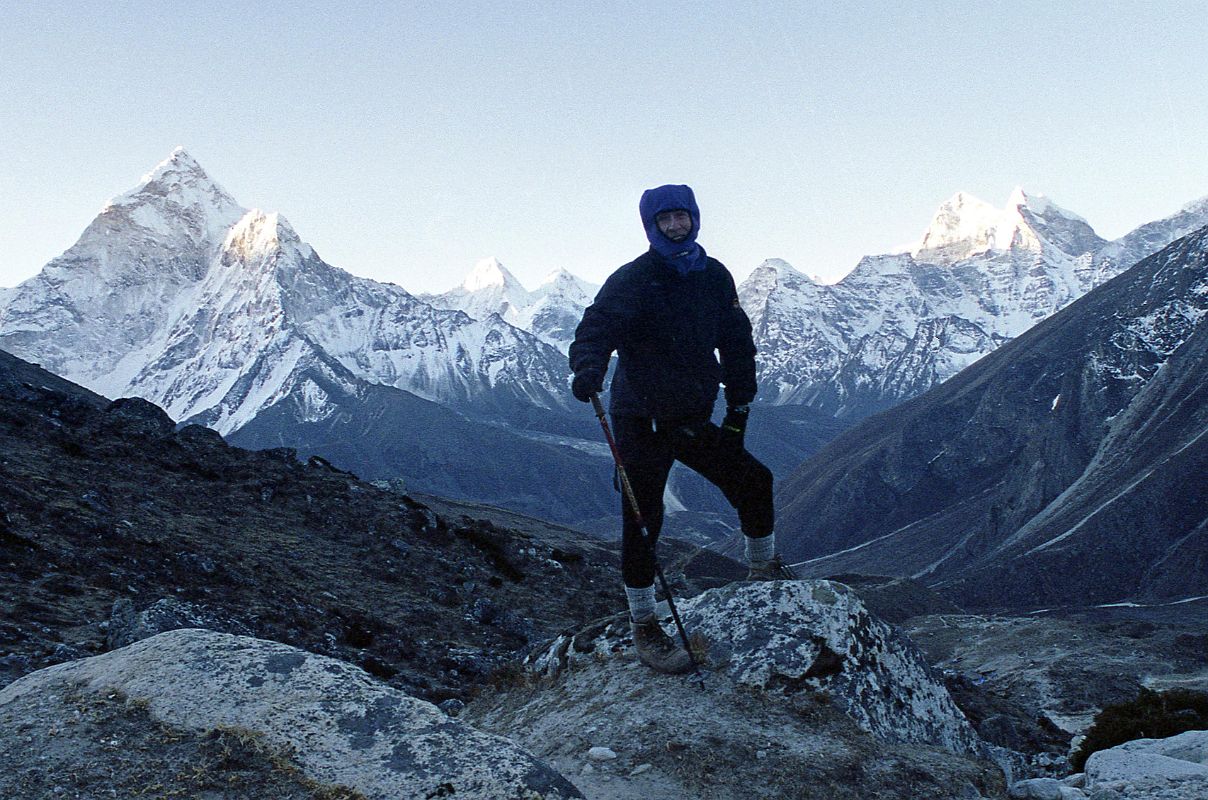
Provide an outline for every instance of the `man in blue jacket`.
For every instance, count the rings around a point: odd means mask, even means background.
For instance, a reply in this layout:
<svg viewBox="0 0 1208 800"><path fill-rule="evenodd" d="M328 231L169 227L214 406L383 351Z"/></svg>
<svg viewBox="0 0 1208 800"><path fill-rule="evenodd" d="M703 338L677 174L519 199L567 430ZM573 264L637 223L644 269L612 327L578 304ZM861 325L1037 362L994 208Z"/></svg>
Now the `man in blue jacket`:
<svg viewBox="0 0 1208 800"><path fill-rule="evenodd" d="M755 352L750 321L740 305L732 276L720 262L708 256L697 241L701 216L691 188L683 185L664 185L644 192L638 207L651 249L610 276L585 312L569 351L575 398L587 402L601 390L613 351L619 356L611 387L610 413L621 457L651 537L648 545L623 497L622 569L637 652L642 661L658 671L681 672L691 668L688 654L664 633L655 615L655 544L663 519L663 494L670 469L677 459L719 487L736 510L745 536L750 580L771 580L794 577L775 552L771 472L745 449L743 443L750 403L756 395ZM720 428L710 422L720 383L724 384L727 412Z"/></svg>

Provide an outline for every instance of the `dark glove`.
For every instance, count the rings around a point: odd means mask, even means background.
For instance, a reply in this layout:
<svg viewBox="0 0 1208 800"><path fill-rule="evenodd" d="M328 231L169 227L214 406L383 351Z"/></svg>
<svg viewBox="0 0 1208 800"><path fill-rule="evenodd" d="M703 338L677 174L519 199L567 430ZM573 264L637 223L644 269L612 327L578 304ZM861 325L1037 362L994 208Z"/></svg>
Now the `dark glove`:
<svg viewBox="0 0 1208 800"><path fill-rule="evenodd" d="M575 374L571 386L573 397L582 402L590 402L592 395L600 393L603 389L603 375L593 370L585 370Z"/></svg>
<svg viewBox="0 0 1208 800"><path fill-rule="evenodd" d="M723 440L733 448L741 450L744 446L744 440L750 409L748 405L729 406L720 429Z"/></svg>

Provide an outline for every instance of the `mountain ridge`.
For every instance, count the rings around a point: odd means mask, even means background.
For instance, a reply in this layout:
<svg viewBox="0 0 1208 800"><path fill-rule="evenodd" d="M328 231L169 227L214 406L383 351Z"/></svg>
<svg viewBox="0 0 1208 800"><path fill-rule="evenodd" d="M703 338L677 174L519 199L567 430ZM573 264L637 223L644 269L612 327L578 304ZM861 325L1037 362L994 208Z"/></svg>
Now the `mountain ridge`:
<svg viewBox="0 0 1208 800"><path fill-rule="evenodd" d="M177 149L136 187L108 204L75 245L34 277L12 290L0 315L0 344L108 396L139 394L164 405L177 418L207 417L226 434L263 407L234 408L248 397L229 397L223 392L239 382L241 365L254 361L254 353L265 349L288 350L282 341L297 339L292 348L321 347L361 379L399 388L455 406L489 413L516 402L557 409L569 403L563 359L553 347L501 320L478 322L459 312L434 309L399 287L352 276L325 263L281 215L240 208L183 149Z"/></svg>
<svg viewBox="0 0 1208 800"><path fill-rule="evenodd" d="M465 475L484 476L485 464L529 458L552 474L583 475L585 451L608 470L591 417L569 396L565 351L595 287L560 269L530 292L496 258L485 259L455 291L421 298L396 285L354 277L322 260L281 214L241 208L184 150L178 149L138 186L111 201L70 249L47 265L40 275L0 294L0 345L108 396L139 395L163 405L175 419L205 423L230 437L268 413L249 440L283 443L355 471L375 474L391 465L412 477L426 458L444 459L449 453L415 447L410 463L389 437L416 435L403 415L387 414L397 425L384 435L359 415L381 412L388 395L401 407L416 407L411 398L437 403L453 412L450 425L485 424L480 440L504 444L499 426L513 429L504 453L463 449ZM777 474L786 474L844 426L931 388L1106 278L1122 263L1208 212L1193 202L1175 219L1150 224L1093 255L1071 256L1053 245L1050 258L1021 246L943 265L923 263L906 253L866 257L841 284L822 286L782 262L768 262L744 282L739 292L755 326L761 392L749 442ZM584 492L562 503L517 481L510 491L488 479L495 492L464 498L506 504L510 493L518 509L615 533L601 518L598 499ZM1018 191L1010 223L1036 231L1081 231L1085 223L1040 196ZM722 530L733 523L728 508L710 487L679 470L669 506L721 514ZM334 443L326 426L342 414L351 421L342 430L356 441ZM533 507L531 497L547 497L547 508ZM415 487L437 492L451 481ZM372 386L390 387L403 395L370 391Z"/></svg>
<svg viewBox="0 0 1208 800"><path fill-rule="evenodd" d="M1053 603L1162 599L1208 593L1208 578L1191 553L1203 551L1208 499L1179 487L1202 485L1207 462L1208 378L1203 371L1208 344L1208 226L1173 243L1015 339L949 381L842 434L781 485L779 497L786 552L809 574L843 571L912 575L971 607L1039 607Z"/></svg>
<svg viewBox="0 0 1208 800"><path fill-rule="evenodd" d="M759 373L764 401L774 403L801 403L835 416L857 420L884 410L932 388L1156 250L1208 222L1208 204L1197 200L1172 216L1146 224L1112 243L1100 239L1084 220L1046 200L1017 190L1007 210L998 210L961 192L937 213L949 235L930 249L866 257L837 284L819 285L780 260L765 262L739 288L741 299L755 326L760 354ZM970 206L973 221L966 225L958 212ZM1011 241L1004 246L997 238L1007 228Z"/></svg>

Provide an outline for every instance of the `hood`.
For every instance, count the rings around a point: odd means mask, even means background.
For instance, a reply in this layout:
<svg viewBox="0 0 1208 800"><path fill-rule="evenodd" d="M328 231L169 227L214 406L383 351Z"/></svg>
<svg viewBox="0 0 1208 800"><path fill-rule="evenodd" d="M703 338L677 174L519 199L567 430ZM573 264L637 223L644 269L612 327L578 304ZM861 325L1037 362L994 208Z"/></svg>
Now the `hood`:
<svg viewBox="0 0 1208 800"><path fill-rule="evenodd" d="M686 185L664 185L644 191L639 204L640 214L647 237L653 249L682 274L704 268L706 252L696 241L700 226L700 213L692 189ZM659 213L677 209L687 210L694 225L688 237L684 242L673 242L660 231L655 219Z"/></svg>

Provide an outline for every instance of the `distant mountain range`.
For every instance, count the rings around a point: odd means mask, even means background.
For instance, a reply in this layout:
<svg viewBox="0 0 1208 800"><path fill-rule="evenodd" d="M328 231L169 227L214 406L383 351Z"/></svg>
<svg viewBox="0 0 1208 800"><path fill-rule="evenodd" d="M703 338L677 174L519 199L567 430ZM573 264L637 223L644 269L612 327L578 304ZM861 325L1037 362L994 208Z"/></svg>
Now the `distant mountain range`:
<svg viewBox="0 0 1208 800"><path fill-rule="evenodd" d="M0 295L0 347L108 397L142 396L164 407L174 420L211 425L234 442L296 447L305 454L318 454L367 478L401 477L411 486L496 503L562 520L600 515L615 504L602 492L567 491L552 497L562 481L603 483L605 456L514 430L573 430L565 355L537 337L494 316L479 320L422 302L399 287L353 276L324 262L279 215L243 209L184 151L178 149L131 191L110 202L71 248L48 264L39 275ZM590 415L582 414L581 430L590 430Z"/></svg>
<svg viewBox="0 0 1208 800"><path fill-rule="evenodd" d="M766 261L740 286L740 297L756 328L762 398L775 404L798 403L841 418L858 420L929 390L1159 248L1208 223L1208 197L1168 218L1150 223L1111 243L1100 239L1084 220L1041 197L1015 190L1005 209L996 209L962 192L941 206L918 244L908 252L868 257L836 285L820 285L782 261Z"/></svg>
<svg viewBox="0 0 1208 800"><path fill-rule="evenodd" d="M863 422L834 440L780 486L781 536L787 555L808 575L859 573L914 577L963 605L987 609L1131 601L1178 602L1208 593L1208 226L1164 248L920 397Z"/></svg>
<svg viewBox="0 0 1208 800"><path fill-rule="evenodd" d="M1168 218L1146 224L1114 242L1100 238L1086 221L1043 197L1015 189L1004 209L996 208L963 192L941 205L917 244L905 252L868 257L836 285L819 284L781 260L768 260L739 285L740 298L753 323L759 355L760 402L778 405L800 405L852 422L925 392L1151 253L1208 222L1208 198L1201 199ZM564 350L595 289L561 270L535 292L529 292L494 258L481 261L460 288L422 298L441 308L458 309L479 320L495 314Z"/></svg>
<svg viewBox="0 0 1208 800"><path fill-rule="evenodd" d="M568 398L564 356L534 336L490 316L480 321L423 303L398 286L358 278L325 263L279 215L241 208L185 151L178 149L135 189L111 201L71 248L48 264L41 273L8 293L0 319L0 345L107 396L142 395L163 406L175 419L198 419L224 433L233 432L295 389L296 365L329 356L362 381L393 387L451 406L488 410L519 404L544 408L566 407ZM323 405L321 394L310 388L312 409Z"/></svg>
<svg viewBox="0 0 1208 800"><path fill-rule="evenodd" d="M461 286L443 293L420 295L421 299L438 308L463 311L473 319L488 319L495 315L512 325L527 331L566 352L584 310L600 287L582 280L563 270L558 270L550 275L531 293L495 258L488 258L479 262Z"/></svg>
<svg viewBox="0 0 1208 800"><path fill-rule="evenodd" d="M140 395L164 407L175 420L204 423L245 446L292 446L368 477L401 477L415 488L501 505L563 522L592 520L592 528L612 530L617 502L608 487L609 462L592 415L569 396L565 348L596 287L560 270L530 292L494 258L479 263L461 286L439 295L415 296L400 287L353 276L323 261L282 216L243 208L179 148L135 188L109 202L74 245L21 286L0 290L0 347L109 397ZM1097 237L1086 222L1040 197L1017 192L1001 211L962 194L945 204L912 252L868 258L834 287L817 284L782 262L768 261L741 284L740 295L755 325L763 406L752 419L751 448L784 476L825 442L861 417L922 393L1208 217L1208 200L1109 243ZM670 509L729 513L720 494L677 469L668 500Z"/></svg>

